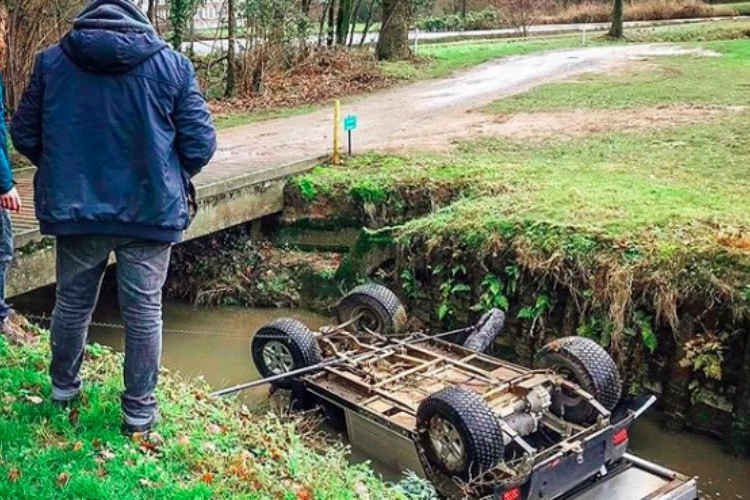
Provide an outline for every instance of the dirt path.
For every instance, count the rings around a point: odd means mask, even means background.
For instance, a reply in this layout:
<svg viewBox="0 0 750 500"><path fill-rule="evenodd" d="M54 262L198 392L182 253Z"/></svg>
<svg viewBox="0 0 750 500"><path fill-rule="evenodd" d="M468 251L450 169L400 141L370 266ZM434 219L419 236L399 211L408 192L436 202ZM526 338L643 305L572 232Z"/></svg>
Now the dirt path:
<svg viewBox="0 0 750 500"><path fill-rule="evenodd" d="M498 99L526 91L536 86L587 72L603 71L656 56L684 54L711 55L698 49L686 49L662 45L634 45L626 46L588 48L549 52L526 56L504 58L442 80L430 80L364 97L342 107L342 115L353 113L359 117L359 127L354 136L355 153L373 149L392 151L405 148L441 149L454 139L466 137L492 128L482 127L490 118L478 109ZM306 115L272 120L226 130L220 134L220 150L205 173L212 177L222 177L258 168L263 169L297 160L325 155L331 151L333 121L332 110L323 110Z"/></svg>

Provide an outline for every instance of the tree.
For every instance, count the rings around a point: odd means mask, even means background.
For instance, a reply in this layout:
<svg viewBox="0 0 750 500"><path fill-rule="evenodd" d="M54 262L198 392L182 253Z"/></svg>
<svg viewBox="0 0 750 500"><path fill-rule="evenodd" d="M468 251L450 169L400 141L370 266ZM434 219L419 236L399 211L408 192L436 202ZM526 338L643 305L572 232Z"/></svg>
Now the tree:
<svg viewBox="0 0 750 500"><path fill-rule="evenodd" d="M612 24L608 34L613 38L623 38L623 0L614 0L612 20Z"/></svg>
<svg viewBox="0 0 750 500"><path fill-rule="evenodd" d="M399 60L408 58L411 54L408 42L409 8L408 0L383 0L383 18L379 36L376 47L376 55L379 60Z"/></svg>
<svg viewBox="0 0 750 500"><path fill-rule="evenodd" d="M540 12L546 12L549 8L550 0L497 0L492 3L501 12L507 23L517 31L520 35L524 37L528 35L528 29L536 20Z"/></svg>
<svg viewBox="0 0 750 500"><path fill-rule="evenodd" d="M237 28L235 4L235 0L227 0L228 18L228 49L227 56L228 62L226 82L225 93L225 97L231 97L234 95L236 88L236 32Z"/></svg>
<svg viewBox="0 0 750 500"><path fill-rule="evenodd" d="M147 16L152 24L156 27L158 23L156 16L156 8L157 0L148 0L147 9Z"/></svg>

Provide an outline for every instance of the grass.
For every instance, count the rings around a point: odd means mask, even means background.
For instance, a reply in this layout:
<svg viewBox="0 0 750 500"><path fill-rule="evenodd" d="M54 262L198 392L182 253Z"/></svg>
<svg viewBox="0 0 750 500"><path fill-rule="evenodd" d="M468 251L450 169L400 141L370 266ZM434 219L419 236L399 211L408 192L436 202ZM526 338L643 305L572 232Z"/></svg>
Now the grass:
<svg viewBox="0 0 750 500"><path fill-rule="evenodd" d="M667 57L659 57L656 65L642 65L632 70L619 71L616 76L601 74L589 74L571 82L563 82L539 87L529 92L495 102L489 107L489 111L506 113L561 110L574 108L609 109L677 104L690 105L742 105L750 95L745 79L750 77L750 44L742 41L720 41L700 44L702 48L716 52L721 57L707 57L702 55Z"/></svg>
<svg viewBox="0 0 750 500"><path fill-rule="evenodd" d="M99 499L103 498L140 499L262 498L308 499L407 498L396 488L382 483L366 464L353 466L348 463L346 449L341 445L310 439L309 426L298 419L250 413L233 400L219 400L209 397L205 388L187 384L171 373L162 373L158 393L163 420L156 436L128 440L119 434L121 375L121 357L98 345L88 346L84 366L84 399L70 410L59 409L48 402L50 391L47 370L49 356L47 335L43 331L39 342L24 346L11 346L0 336L0 499Z"/></svg>
<svg viewBox="0 0 750 500"><path fill-rule="evenodd" d="M712 4L712 7L718 7L716 8L726 7L734 9L737 11L738 15L750 15L750 2L735 2L737 3L732 3Z"/></svg>
<svg viewBox="0 0 750 500"><path fill-rule="evenodd" d="M573 47L581 44L581 38L576 36L549 37L528 39L468 41L424 45L419 50L419 55L428 59L427 63L415 64L408 62L384 63L383 68L390 75L403 80L429 79L444 77L456 71L472 67L499 58L532 53L542 51Z"/></svg>
<svg viewBox="0 0 750 500"><path fill-rule="evenodd" d="M750 142L745 131L750 127L750 109L724 110L699 123L654 129L625 129L579 136L521 140L492 138L464 143L452 154L417 153L400 156L366 156L355 159L343 168L321 168L296 181L318 206L337 206L336 196L363 200L365 214L387 213L389 218L373 221L377 226L396 224L395 236L407 252L457 251L470 248L473 255L497 255L501 248L525 248L524 254L539 255L534 268L586 280L604 265L641 266L644 287L655 285L651 277L658 275L672 295L658 308L667 317L675 300L693 289L724 296L728 307L748 308L744 287L750 280L750 200L746 161L750 154ZM702 44L721 53L722 57L685 56L656 59L649 70L588 77L574 83L551 84L493 105L492 110L506 113L582 109L618 109L676 105L737 105L750 101L750 87L743 84L750 76L750 48L744 40ZM397 207L416 206L411 197L417 192L434 201L423 205L423 213L404 218ZM634 284L621 292L627 297L641 286ZM615 284L600 294L615 293ZM561 270L576 265L575 272Z"/></svg>

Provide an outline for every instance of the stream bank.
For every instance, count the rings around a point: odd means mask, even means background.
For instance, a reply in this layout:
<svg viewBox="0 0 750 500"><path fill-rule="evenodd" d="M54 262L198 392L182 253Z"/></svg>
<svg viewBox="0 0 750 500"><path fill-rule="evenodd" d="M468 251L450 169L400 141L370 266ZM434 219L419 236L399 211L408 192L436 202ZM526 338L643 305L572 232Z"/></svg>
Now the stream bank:
<svg viewBox="0 0 750 500"><path fill-rule="evenodd" d="M531 364L538 349L552 338L574 334L593 338L607 348L618 363L628 392L650 391L658 395L664 426L670 433L688 429L722 438L728 453L750 455L750 345L747 326L750 309L750 259L743 248L744 232L727 233L697 225L659 232L653 229L640 238L623 238L596 231L512 216L491 198L504 195L503 185L478 185L470 171L451 181L414 176L394 177L387 169L409 168L410 158L369 156L339 168L324 167L289 182L285 192L285 209L280 218L266 221L266 242L251 240L243 227L183 246L175 252L174 269L180 269L167 286L168 296L201 304L301 307L323 313L354 284L371 280L386 284L398 294L410 312L414 326L439 331L474 322L491 306L507 310L508 321L493 353L524 365Z"/></svg>

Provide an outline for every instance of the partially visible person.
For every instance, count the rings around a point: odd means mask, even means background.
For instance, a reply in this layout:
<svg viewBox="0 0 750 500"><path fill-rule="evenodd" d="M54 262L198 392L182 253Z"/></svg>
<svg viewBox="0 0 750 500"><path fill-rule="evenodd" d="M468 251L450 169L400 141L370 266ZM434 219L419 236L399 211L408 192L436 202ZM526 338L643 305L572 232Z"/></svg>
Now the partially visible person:
<svg viewBox="0 0 750 500"><path fill-rule="evenodd" d="M126 331L122 431L126 434L148 431L160 419L155 396L162 349L162 293L173 243L180 241L190 221L192 184L190 180L209 162L216 150L216 132L190 61L164 44L139 8L129 0L94 0L82 11L61 41L38 54L31 79L10 126L14 147L39 167L35 177L35 210L43 234L56 236L56 299L51 328L52 359L50 369L53 401L67 406L82 390L80 371L89 326L109 256L115 252L120 307Z"/></svg>
<svg viewBox="0 0 750 500"><path fill-rule="evenodd" d="M3 96L4 92L2 75L0 74L0 201L0 333L12 342L18 342L23 338L23 334L15 326L11 321L12 310L5 300L7 272L13 257L14 247L12 223L9 211L19 213L21 206L21 201L13 180L8 143L6 121L6 113Z"/></svg>

